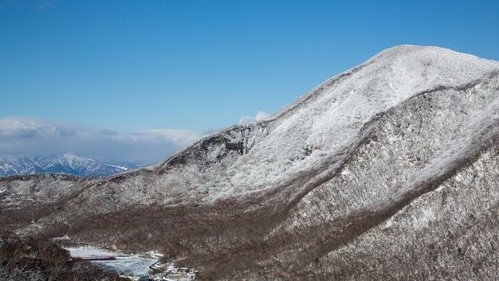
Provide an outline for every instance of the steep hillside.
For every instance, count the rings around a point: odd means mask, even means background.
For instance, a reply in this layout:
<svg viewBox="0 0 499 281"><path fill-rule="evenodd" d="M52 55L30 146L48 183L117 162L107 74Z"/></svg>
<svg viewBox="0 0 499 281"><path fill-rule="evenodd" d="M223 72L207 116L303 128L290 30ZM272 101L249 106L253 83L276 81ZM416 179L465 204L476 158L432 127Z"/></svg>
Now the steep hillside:
<svg viewBox="0 0 499 281"><path fill-rule="evenodd" d="M165 254L164 260L199 269L201 278L227 280L293 280L297 279L320 280L425 280L430 279L493 280L497 277L498 259L499 165L499 63L436 47L400 46L382 52L358 67L334 77L266 121L242 126L235 126L204 139L155 167L123 174L92 183L81 183L57 202L60 206L28 227L18 228L19 232L44 236L69 235L73 241L133 251L157 250Z"/></svg>

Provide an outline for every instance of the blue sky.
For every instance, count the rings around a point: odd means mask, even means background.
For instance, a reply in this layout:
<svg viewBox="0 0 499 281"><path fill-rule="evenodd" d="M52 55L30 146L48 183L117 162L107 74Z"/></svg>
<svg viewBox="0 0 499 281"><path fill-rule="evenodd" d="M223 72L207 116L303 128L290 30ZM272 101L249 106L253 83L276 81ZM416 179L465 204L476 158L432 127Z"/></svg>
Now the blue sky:
<svg viewBox="0 0 499 281"><path fill-rule="evenodd" d="M0 116L26 116L120 130L133 130L157 128L186 129L201 131L237 123L242 115L255 115L258 110L274 112L329 77L360 63L384 48L403 43L441 46L493 59L499 59L499 1L216 1L126 1L0 0Z"/></svg>
<svg viewBox="0 0 499 281"><path fill-rule="evenodd" d="M274 112L326 79L358 64L385 48L400 44L437 45L499 61L499 1L295 1L291 0L241 1L159 1L128 1L0 0L0 117L26 117L90 127L127 131L158 129L184 129L200 133L238 123L242 116L254 116L259 111Z"/></svg>

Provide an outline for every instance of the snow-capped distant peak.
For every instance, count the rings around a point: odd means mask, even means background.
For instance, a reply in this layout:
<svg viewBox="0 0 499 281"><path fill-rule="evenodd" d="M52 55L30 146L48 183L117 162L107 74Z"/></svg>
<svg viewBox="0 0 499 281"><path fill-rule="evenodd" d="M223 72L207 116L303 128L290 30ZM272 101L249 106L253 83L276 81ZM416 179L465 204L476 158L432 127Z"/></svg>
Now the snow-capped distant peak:
<svg viewBox="0 0 499 281"><path fill-rule="evenodd" d="M22 175L42 173L48 173L65 174L81 176L105 176L119 173L139 167L138 163L128 162L115 162L81 156L75 154L71 152L67 152L59 155L37 156L6 156L0 157L0 177L12 175Z"/></svg>

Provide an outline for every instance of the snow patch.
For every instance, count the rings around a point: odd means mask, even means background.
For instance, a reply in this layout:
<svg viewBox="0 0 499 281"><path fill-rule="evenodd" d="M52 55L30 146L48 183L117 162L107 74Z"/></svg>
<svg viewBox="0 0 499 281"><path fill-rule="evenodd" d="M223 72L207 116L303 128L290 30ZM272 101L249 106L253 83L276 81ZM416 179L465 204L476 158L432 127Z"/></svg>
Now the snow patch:
<svg viewBox="0 0 499 281"><path fill-rule="evenodd" d="M416 229L420 229L428 226L431 221L435 219L435 215L433 209L429 208L425 208L420 211L417 215L412 217L412 226Z"/></svg>
<svg viewBox="0 0 499 281"><path fill-rule="evenodd" d="M69 253L72 259L85 261L86 260L99 265L109 268L119 274L138 276L147 276L152 268L149 268L159 261L159 257L156 253L155 257L136 255L127 255L123 253L95 247L87 246L83 246L81 247L71 247L65 248Z"/></svg>

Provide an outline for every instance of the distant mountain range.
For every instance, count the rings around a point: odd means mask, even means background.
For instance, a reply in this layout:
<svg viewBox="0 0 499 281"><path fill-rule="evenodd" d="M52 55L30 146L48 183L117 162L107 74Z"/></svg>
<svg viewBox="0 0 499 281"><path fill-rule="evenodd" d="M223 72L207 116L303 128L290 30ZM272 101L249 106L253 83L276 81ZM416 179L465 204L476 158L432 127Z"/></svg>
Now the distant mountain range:
<svg viewBox="0 0 499 281"><path fill-rule="evenodd" d="M15 175L27 175L43 173L63 174L87 177L97 177L111 175L127 171L139 167L139 164L132 162L116 162L79 156L71 153L65 153L63 154L44 156L6 156L0 157L0 177Z"/></svg>

